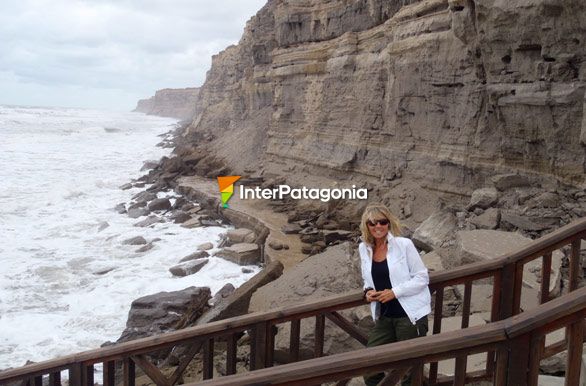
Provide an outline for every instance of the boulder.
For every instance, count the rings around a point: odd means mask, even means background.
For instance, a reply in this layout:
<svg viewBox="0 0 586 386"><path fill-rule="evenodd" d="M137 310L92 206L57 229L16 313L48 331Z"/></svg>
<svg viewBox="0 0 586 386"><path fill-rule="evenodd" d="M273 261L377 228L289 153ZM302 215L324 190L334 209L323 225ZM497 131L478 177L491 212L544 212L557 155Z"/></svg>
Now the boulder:
<svg viewBox="0 0 586 386"><path fill-rule="evenodd" d="M202 226L199 216L194 218L192 216L192 219L188 220L181 224L182 227L192 229L190 228L194 228Z"/></svg>
<svg viewBox="0 0 586 386"><path fill-rule="evenodd" d="M283 249L283 245L281 242L274 240L270 240L272 241L269 241L268 245L271 249L276 250L281 250Z"/></svg>
<svg viewBox="0 0 586 386"><path fill-rule="evenodd" d="M435 212L422 223L415 231L412 239L415 245L419 248L428 251L439 248L447 240L452 237L457 228L457 220L452 210L446 209Z"/></svg>
<svg viewBox="0 0 586 386"><path fill-rule="evenodd" d="M472 224L478 229L488 229L492 230L497 228L499 226L500 218L500 210L496 208L489 208L481 214L475 217L471 217L468 221Z"/></svg>
<svg viewBox="0 0 586 386"><path fill-rule="evenodd" d="M229 230L228 229L227 236L230 244L247 243L254 243L256 236L252 230L244 228L238 228Z"/></svg>
<svg viewBox="0 0 586 386"><path fill-rule="evenodd" d="M128 210L127 215L132 218L137 218L143 216L145 216L149 214L149 210L145 208L136 208Z"/></svg>
<svg viewBox="0 0 586 386"><path fill-rule="evenodd" d="M198 259L200 259L208 257L209 255L210 254L205 251L198 251L182 258L179 262L180 263L181 263Z"/></svg>
<svg viewBox="0 0 586 386"><path fill-rule="evenodd" d="M211 306L213 306L229 296L237 289L230 283L228 283L222 287L209 301L208 304Z"/></svg>
<svg viewBox="0 0 586 386"><path fill-rule="evenodd" d="M456 243L456 258L460 264L466 264L481 261L490 260L515 251L529 244L532 240L516 233L488 230L475 230L471 231L461 231L457 232ZM525 310L530 309L539 304L539 297L541 274L541 259L538 258L524 265L522 297L522 308ZM561 272L562 260L563 254L559 251L554 251L552 258L552 268L549 288L551 296L556 296L560 293L561 283Z"/></svg>
<svg viewBox="0 0 586 386"><path fill-rule="evenodd" d="M359 265L359 258L354 247L349 242L329 247L325 252L307 258L285 272L281 277L257 290L251 298L249 312L272 310L279 308L340 294L362 288L362 282ZM326 355L360 348L364 347L333 324L326 320L324 351ZM301 359L311 357L313 351L315 322L312 318L301 321L300 350ZM277 361L286 361L288 356L290 324L286 323L278 325L279 331L275 338L275 357Z"/></svg>
<svg viewBox="0 0 586 386"><path fill-rule="evenodd" d="M138 222L134 224L134 226L139 227L148 227L157 223L161 223L165 222L165 220L159 217L154 215L150 215L145 219Z"/></svg>
<svg viewBox="0 0 586 386"><path fill-rule="evenodd" d="M172 218L174 223L179 224L180 224L184 223L188 221L192 218L190 214L187 213L182 211L179 211L175 213L170 217Z"/></svg>
<svg viewBox="0 0 586 386"><path fill-rule="evenodd" d="M118 188L122 190L127 190L132 188L133 187L131 183L127 183L122 185Z"/></svg>
<svg viewBox="0 0 586 386"><path fill-rule="evenodd" d="M183 327L187 321L193 321L199 317L208 307L208 301L211 297L210 289L206 287L190 287L180 291L164 292L142 297L133 301L131 307L125 329L121 336L116 342L119 343L175 330Z"/></svg>
<svg viewBox="0 0 586 386"><path fill-rule="evenodd" d="M441 256L435 251L422 254L421 258L424 264L427 268L429 272L437 272L445 270L443 265Z"/></svg>
<svg viewBox="0 0 586 386"><path fill-rule="evenodd" d="M128 208L128 210L132 210L133 209L146 207L147 203L144 201L139 201L131 204Z"/></svg>
<svg viewBox="0 0 586 386"><path fill-rule="evenodd" d="M286 234L294 234L299 233L302 229L300 225L296 223L291 223L293 224L288 224L282 227L282 232Z"/></svg>
<svg viewBox="0 0 586 386"><path fill-rule="evenodd" d="M492 177L491 179L495 187L500 191L502 191L516 187L530 186L531 183L528 177L518 174L505 174L501 175L497 175Z"/></svg>
<svg viewBox="0 0 586 386"><path fill-rule="evenodd" d="M114 208L115 211L120 214L123 214L127 212L126 207L124 203L118 203Z"/></svg>
<svg viewBox="0 0 586 386"><path fill-rule="evenodd" d="M133 196L132 199L136 201L137 202L146 202L151 201L157 198L156 194L149 192L143 191L145 192L141 192Z"/></svg>
<svg viewBox="0 0 586 386"><path fill-rule="evenodd" d="M150 242L139 248L134 252L139 253L141 253L146 252L150 250L154 247L154 244L151 242Z"/></svg>
<svg viewBox="0 0 586 386"><path fill-rule="evenodd" d="M475 190L472 194L470 202L468 206L468 210L472 210L478 208L486 209L490 207L495 204L498 200L498 191L494 188L483 188Z"/></svg>
<svg viewBox="0 0 586 386"><path fill-rule="evenodd" d="M197 250L204 251L205 251L209 250L213 248L213 244L210 242L205 242L207 243L203 243L197 246Z"/></svg>
<svg viewBox="0 0 586 386"><path fill-rule="evenodd" d="M108 222L104 221L100 223L98 227L97 231L100 232L109 227L111 225Z"/></svg>
<svg viewBox="0 0 586 386"><path fill-rule="evenodd" d="M145 240L144 237L140 236L137 236L132 238L124 240L123 243L123 244L128 245L142 245L147 244L146 238Z"/></svg>
<svg viewBox="0 0 586 386"><path fill-rule="evenodd" d="M148 210L152 212L152 211L163 210L168 210L172 207L169 199L167 198L159 198L152 200L148 205Z"/></svg>
<svg viewBox="0 0 586 386"><path fill-rule="evenodd" d="M352 235L352 232L343 230L336 229L338 230L324 230L323 232L324 240L326 245L329 245L337 241L344 241L349 240Z"/></svg>
<svg viewBox="0 0 586 386"><path fill-rule="evenodd" d="M559 227L560 223L560 219L555 217L535 216L522 216L511 210L503 210L501 214L500 225L503 229L512 230L519 229L525 231L541 231L554 228Z"/></svg>
<svg viewBox="0 0 586 386"><path fill-rule="evenodd" d="M559 195L555 193L549 192L545 192L531 199L527 202L527 206L531 208L535 207L548 208L555 208L560 206L561 202Z"/></svg>
<svg viewBox="0 0 586 386"><path fill-rule="evenodd" d="M205 258L200 259L191 260L172 267L168 270L175 276L182 277L194 274L200 270L208 263L209 259Z"/></svg>
<svg viewBox="0 0 586 386"><path fill-rule="evenodd" d="M216 254L218 256L241 265L246 265L255 264L259 263L260 259L260 252L259 248L257 244L249 243L240 243L224 248Z"/></svg>

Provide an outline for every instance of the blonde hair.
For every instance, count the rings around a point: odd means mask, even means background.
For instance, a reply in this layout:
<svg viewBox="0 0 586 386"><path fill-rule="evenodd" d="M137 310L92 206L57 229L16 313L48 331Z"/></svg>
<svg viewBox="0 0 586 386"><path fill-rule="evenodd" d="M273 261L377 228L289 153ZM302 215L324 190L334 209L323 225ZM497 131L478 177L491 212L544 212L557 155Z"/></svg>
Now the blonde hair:
<svg viewBox="0 0 586 386"><path fill-rule="evenodd" d="M362 239L366 244L374 245L374 238L368 228L367 221L372 221L384 217L389 220L389 230L392 235L397 236L401 236L401 226L399 221L384 204L373 204L366 207L363 213L360 225L360 229L362 234Z"/></svg>

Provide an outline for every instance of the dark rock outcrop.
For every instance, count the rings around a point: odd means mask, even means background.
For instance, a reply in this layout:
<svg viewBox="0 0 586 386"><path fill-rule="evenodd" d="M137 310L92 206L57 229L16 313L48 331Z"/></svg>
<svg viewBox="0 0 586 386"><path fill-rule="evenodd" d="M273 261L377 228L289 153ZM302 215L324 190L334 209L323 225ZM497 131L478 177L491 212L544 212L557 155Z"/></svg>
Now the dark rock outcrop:
<svg viewBox="0 0 586 386"><path fill-rule="evenodd" d="M159 334L182 328L192 323L204 313L208 308L208 302L211 297L210 289L206 287L190 287L180 291L164 292L142 297L133 301L129 313L126 328L117 342L118 343Z"/></svg>

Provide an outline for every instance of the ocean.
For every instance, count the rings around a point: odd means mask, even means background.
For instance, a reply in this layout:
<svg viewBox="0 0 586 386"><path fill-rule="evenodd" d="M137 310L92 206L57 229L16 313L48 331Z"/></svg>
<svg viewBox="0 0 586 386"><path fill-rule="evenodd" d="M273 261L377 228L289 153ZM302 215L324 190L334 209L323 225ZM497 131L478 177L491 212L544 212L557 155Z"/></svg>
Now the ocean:
<svg viewBox="0 0 586 386"><path fill-rule="evenodd" d="M171 222L156 224L150 228L140 228L132 225L142 219L132 219L113 210L117 204L130 202L131 197L144 189L121 190L120 186L146 173L140 170L145 161L159 159L172 151L156 146L164 134L176 127L177 120L149 116L139 113L122 113L83 109L0 106L0 369L22 366L28 360L37 362L85 350L97 348L106 341L115 341L124 329L131 302L139 297L159 292L180 290L190 286L209 286L213 294L228 282L238 287L261 269L254 266L251 273L243 273L241 266L215 257L197 274L181 278L173 277L168 270L183 257L195 251L197 245L211 240L215 248L220 237L228 229L220 227L187 229ZM153 249L142 253L136 252L139 246L124 245L123 240L142 235L147 241L160 237Z"/></svg>

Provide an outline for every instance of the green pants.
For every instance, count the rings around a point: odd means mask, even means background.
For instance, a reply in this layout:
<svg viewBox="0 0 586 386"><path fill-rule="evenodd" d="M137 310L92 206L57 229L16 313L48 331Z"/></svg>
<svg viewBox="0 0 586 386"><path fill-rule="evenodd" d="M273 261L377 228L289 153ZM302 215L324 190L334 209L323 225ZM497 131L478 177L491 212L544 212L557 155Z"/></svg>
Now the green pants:
<svg viewBox="0 0 586 386"><path fill-rule="evenodd" d="M427 316L419 319L414 326L407 317L399 318L392 318L382 316L377 321L374 327L370 332L367 347L372 347L394 342L406 340L426 335L428 331L428 323ZM384 373L370 374L364 376L364 380L367 386L376 386L384 377ZM402 380L402 386L411 386L411 376L409 375Z"/></svg>

